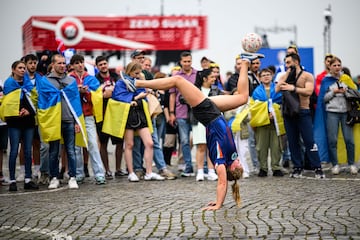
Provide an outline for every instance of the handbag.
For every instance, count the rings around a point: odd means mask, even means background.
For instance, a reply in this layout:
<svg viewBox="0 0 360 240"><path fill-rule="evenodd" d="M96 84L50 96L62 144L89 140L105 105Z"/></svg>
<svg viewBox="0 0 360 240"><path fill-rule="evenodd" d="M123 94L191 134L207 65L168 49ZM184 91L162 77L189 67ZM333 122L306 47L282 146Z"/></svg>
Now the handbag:
<svg viewBox="0 0 360 240"><path fill-rule="evenodd" d="M347 121L346 121L348 125L352 126L356 123L360 123L360 92L354 89L348 88L347 89L345 93L345 97L347 101L348 108L347 115Z"/></svg>
<svg viewBox="0 0 360 240"><path fill-rule="evenodd" d="M149 112L151 117L155 117L161 113L163 112L161 105L158 99L152 94L148 94L147 97L149 108Z"/></svg>

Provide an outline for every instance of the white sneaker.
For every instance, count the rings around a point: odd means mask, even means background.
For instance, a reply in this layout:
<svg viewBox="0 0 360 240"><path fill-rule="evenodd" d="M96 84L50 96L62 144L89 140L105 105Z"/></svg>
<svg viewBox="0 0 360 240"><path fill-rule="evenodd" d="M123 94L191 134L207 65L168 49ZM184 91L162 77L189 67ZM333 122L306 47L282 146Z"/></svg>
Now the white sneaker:
<svg viewBox="0 0 360 240"><path fill-rule="evenodd" d="M77 189L79 188L75 177L70 177L69 182L68 180L68 185L69 189Z"/></svg>
<svg viewBox="0 0 360 240"><path fill-rule="evenodd" d="M250 176L248 172L243 172L242 178L245 179L249 178Z"/></svg>
<svg viewBox="0 0 360 240"><path fill-rule="evenodd" d="M139 177L138 179L137 175L133 172L128 175L128 180L131 182L138 182L139 181Z"/></svg>
<svg viewBox="0 0 360 240"><path fill-rule="evenodd" d="M358 169L355 165L351 165L350 168L350 172L352 175L356 175L358 173Z"/></svg>
<svg viewBox="0 0 360 240"><path fill-rule="evenodd" d="M48 187L48 189L54 189L59 188L60 184L59 180L55 177L53 178L52 178Z"/></svg>
<svg viewBox="0 0 360 240"><path fill-rule="evenodd" d="M196 181L204 181L204 173L202 172L198 172L196 176Z"/></svg>
<svg viewBox="0 0 360 240"><path fill-rule="evenodd" d="M25 179L25 173L21 171L20 172L16 179L17 182L23 182Z"/></svg>
<svg viewBox="0 0 360 240"><path fill-rule="evenodd" d="M214 181L216 181L218 178L217 174L214 172L209 172L207 178L207 180Z"/></svg>
<svg viewBox="0 0 360 240"><path fill-rule="evenodd" d="M156 173L152 172L151 174L145 174L144 179L145 181L156 180L161 181L166 179L160 175Z"/></svg>
<svg viewBox="0 0 360 240"><path fill-rule="evenodd" d="M333 166L331 170L333 175L338 175L340 171L340 169L339 165L335 165L334 168Z"/></svg>

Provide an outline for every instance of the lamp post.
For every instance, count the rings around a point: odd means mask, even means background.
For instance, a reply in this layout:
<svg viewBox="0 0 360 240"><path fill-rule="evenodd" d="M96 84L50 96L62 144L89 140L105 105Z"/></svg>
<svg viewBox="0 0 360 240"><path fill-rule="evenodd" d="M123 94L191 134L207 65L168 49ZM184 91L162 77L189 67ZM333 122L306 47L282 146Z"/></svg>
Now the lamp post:
<svg viewBox="0 0 360 240"><path fill-rule="evenodd" d="M331 53L331 28L332 18L331 5L329 5L328 8L325 9L323 14L324 14L325 25L324 26L324 55L328 54L326 53Z"/></svg>

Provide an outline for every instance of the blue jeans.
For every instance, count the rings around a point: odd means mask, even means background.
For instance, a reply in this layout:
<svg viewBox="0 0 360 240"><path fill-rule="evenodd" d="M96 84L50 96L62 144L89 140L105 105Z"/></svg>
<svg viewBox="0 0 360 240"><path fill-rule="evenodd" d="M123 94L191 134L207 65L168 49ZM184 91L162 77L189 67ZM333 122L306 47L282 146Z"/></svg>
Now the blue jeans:
<svg viewBox="0 0 360 240"><path fill-rule="evenodd" d="M69 171L68 173L70 177L75 177L76 175L76 167L75 144L75 130L74 123L62 122L61 123L61 128L62 136L64 140L64 146L67 154L68 162L68 167ZM53 141L49 142L49 166L50 174L51 178L56 177L58 177L59 173L59 158L60 140L55 140L57 141Z"/></svg>
<svg viewBox="0 0 360 240"><path fill-rule="evenodd" d="M98 139L95 121L93 116L85 116L85 126L87 135L88 147L88 151L89 159L90 159L93 171L95 177L99 177L100 176L104 177L105 173L103 165L101 158L97 140ZM82 151L82 147L75 146L76 162L76 176L79 177L84 177L84 164Z"/></svg>
<svg viewBox="0 0 360 240"><path fill-rule="evenodd" d="M338 136L339 124L340 122L342 132L345 142L347 152L347 156L348 164L350 165L354 164L354 157L355 153L353 130L350 126L346 124L347 113L341 113L327 112L327 131L328 141L329 155L330 161L334 166L338 164L337 149L337 142Z"/></svg>
<svg viewBox="0 0 360 240"><path fill-rule="evenodd" d="M40 172L43 173L49 173L49 144L41 141L40 150Z"/></svg>
<svg viewBox="0 0 360 240"><path fill-rule="evenodd" d="M180 119L176 119L178 126L178 131L180 139L181 149L182 147L183 158L186 164L185 173L193 173L192 159L190 145L190 136L191 124L186 120L188 119L182 119L178 118Z"/></svg>
<svg viewBox="0 0 360 240"><path fill-rule="evenodd" d="M153 155L154 153L153 159L158 170L161 170L167 167L164 159L164 156L159 143L157 132L156 123L154 119L153 118L152 124L153 122L153 131L152 135L153 145ZM133 165L134 171L144 170L143 169L143 163L144 145L143 145L140 137L136 136L135 138L134 136L133 157Z"/></svg>
<svg viewBox="0 0 360 240"><path fill-rule="evenodd" d="M9 168L9 173L11 182L12 181L16 181L15 177L16 161L18 154L19 146L21 138L23 140L22 144L24 144L25 171L25 178L32 178L32 144L34 132L34 128L28 128L24 129L16 128L10 128L9 126L8 130L8 134L10 142Z"/></svg>
<svg viewBox="0 0 360 240"><path fill-rule="evenodd" d="M291 118L284 116L284 120L286 132L288 139L289 147L291 154L291 159L295 168L299 169L303 169L302 151L300 141L300 133L304 143L305 151L309 158L310 162L312 168L321 168L317 145L315 144L313 136L313 127L312 122L311 113L309 109L301 109L298 117Z"/></svg>

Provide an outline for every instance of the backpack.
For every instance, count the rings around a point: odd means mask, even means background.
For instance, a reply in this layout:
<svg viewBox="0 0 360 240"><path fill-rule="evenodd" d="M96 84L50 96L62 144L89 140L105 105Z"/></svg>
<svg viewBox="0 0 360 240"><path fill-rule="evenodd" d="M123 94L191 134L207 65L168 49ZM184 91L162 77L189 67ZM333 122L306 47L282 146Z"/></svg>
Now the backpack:
<svg viewBox="0 0 360 240"><path fill-rule="evenodd" d="M352 126L356 123L360 123L360 92L354 89L348 88L346 92L345 93L345 97L347 101L348 108L347 117L347 124L351 126Z"/></svg>

